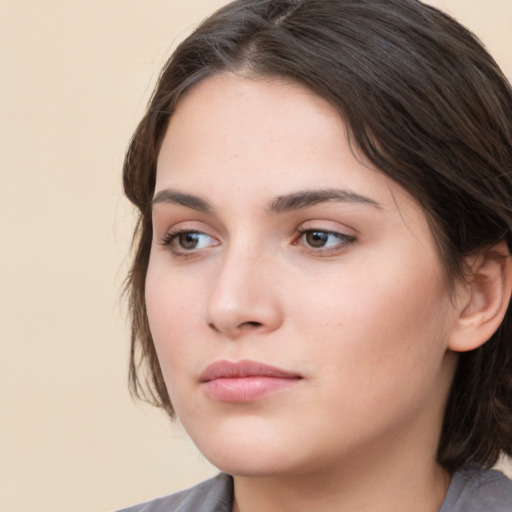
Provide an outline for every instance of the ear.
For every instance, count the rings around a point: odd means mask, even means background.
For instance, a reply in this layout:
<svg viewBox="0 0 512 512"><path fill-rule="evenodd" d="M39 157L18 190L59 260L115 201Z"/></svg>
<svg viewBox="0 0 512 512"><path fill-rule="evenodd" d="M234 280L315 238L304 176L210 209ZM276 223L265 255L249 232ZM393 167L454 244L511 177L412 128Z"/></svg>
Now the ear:
<svg viewBox="0 0 512 512"><path fill-rule="evenodd" d="M472 350L484 344L496 332L504 317L510 300L512 287L512 265L510 253L505 242L500 242L494 246L468 258L466 262L470 269L471 274L466 283L462 284L462 292L457 301L460 312L454 329L451 334L448 347L453 351L460 352Z"/></svg>

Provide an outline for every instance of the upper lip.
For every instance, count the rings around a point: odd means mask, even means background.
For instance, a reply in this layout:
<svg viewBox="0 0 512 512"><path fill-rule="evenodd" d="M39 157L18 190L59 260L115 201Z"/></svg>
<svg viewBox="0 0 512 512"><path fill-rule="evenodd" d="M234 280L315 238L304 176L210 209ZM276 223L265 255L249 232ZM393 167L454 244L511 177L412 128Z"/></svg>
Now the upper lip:
<svg viewBox="0 0 512 512"><path fill-rule="evenodd" d="M302 376L297 373L284 370L273 366L258 362L249 360L242 360L234 362L225 360L221 360L211 364L201 373L199 378L202 383L221 378L237 378L254 377L258 376L280 378L298 379Z"/></svg>

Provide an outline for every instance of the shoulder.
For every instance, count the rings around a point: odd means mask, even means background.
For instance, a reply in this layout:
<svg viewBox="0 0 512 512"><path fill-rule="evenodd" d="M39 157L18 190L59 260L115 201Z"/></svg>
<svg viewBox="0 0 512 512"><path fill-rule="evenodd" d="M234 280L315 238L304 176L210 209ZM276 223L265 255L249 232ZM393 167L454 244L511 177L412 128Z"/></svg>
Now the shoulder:
<svg viewBox="0 0 512 512"><path fill-rule="evenodd" d="M117 512L231 512L232 507L233 484L231 476L224 474L220 474L215 477L205 481L189 489L144 503L120 510Z"/></svg>
<svg viewBox="0 0 512 512"><path fill-rule="evenodd" d="M446 497L442 507L439 512L512 512L512 482L499 471L493 470L464 469L454 474Z"/></svg>

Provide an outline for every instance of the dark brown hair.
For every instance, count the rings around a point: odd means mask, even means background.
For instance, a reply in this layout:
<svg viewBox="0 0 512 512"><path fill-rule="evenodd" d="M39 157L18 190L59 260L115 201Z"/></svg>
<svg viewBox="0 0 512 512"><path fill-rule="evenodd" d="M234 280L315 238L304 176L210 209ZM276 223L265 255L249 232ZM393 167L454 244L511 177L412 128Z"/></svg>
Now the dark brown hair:
<svg viewBox="0 0 512 512"><path fill-rule="evenodd" d="M510 249L512 245L512 90L495 62L471 33L447 15L416 0L238 0L222 8L199 26L177 49L165 65L145 115L134 134L126 156L123 176L125 193L140 212L134 240L135 255L127 282L132 320L132 342L130 372L131 389L136 396L147 399L174 415L147 322L144 291L152 236L151 202L154 191L157 155L166 127L181 97L198 82L215 73L232 72L281 77L299 82L329 101L337 109L349 127L351 143L380 170L404 187L422 206L430 221L449 282L464 277L463 257L505 239ZM512 456L512 342L510 308L500 328L484 346L461 355L446 409L437 459L451 473L466 463L488 468L495 463L501 451Z"/></svg>

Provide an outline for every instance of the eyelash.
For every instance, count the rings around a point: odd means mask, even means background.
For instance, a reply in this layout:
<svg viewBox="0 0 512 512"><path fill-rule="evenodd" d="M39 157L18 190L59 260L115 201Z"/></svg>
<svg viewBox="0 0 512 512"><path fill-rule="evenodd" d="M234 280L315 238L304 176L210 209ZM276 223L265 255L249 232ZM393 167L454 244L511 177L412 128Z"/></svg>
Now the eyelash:
<svg viewBox="0 0 512 512"><path fill-rule="evenodd" d="M323 255L329 255L338 253L353 245L357 241L355 237L346 234L330 230L309 228L307 229L302 229L298 231L298 235L294 242L294 245L300 245L300 240L305 238L307 235L318 234L330 236L334 237L338 239L338 243L331 247L313 247L309 244L304 244L307 250L316 254L320 253Z"/></svg>
<svg viewBox="0 0 512 512"><path fill-rule="evenodd" d="M322 229L313 229L310 228L298 230L298 234L293 241L293 245L301 245L309 252L313 254L329 255L341 252L352 245L357 241L355 237L335 231ZM200 231L185 229L181 229L168 232L158 244L168 247L173 256L184 258L194 256L201 252L205 247L188 249L181 247L177 249L176 244L179 244L179 237L186 235L195 235L204 236L214 240L214 238ZM309 243L302 244L299 242L309 235L315 234L330 237L334 237L338 239L338 243L331 247L314 247ZM218 241L210 246L218 246Z"/></svg>
<svg viewBox="0 0 512 512"><path fill-rule="evenodd" d="M188 250L182 247L177 248L175 244L179 243L179 237L186 235L201 235L209 238L215 240L214 238L201 231L186 229L179 229L168 232L161 240L160 244L169 248L173 256L182 257L188 257L193 256L203 249L203 246L198 249L195 248ZM218 245L218 243L214 243L216 244L211 245Z"/></svg>

